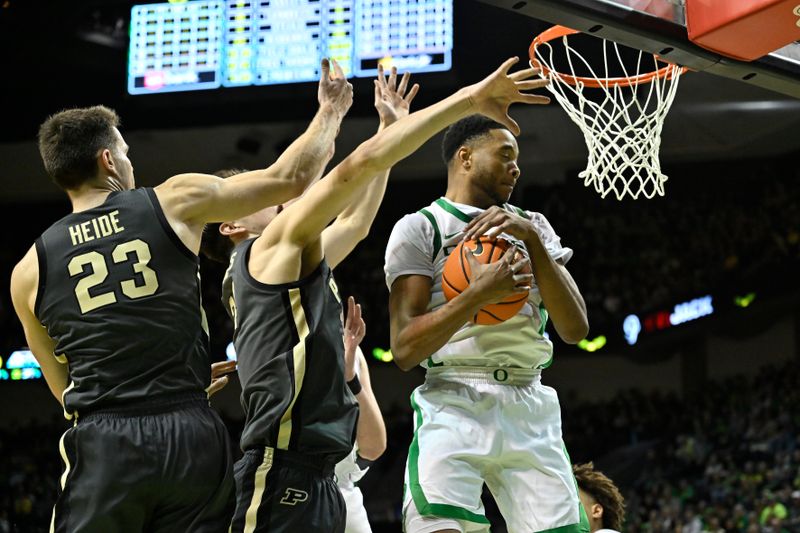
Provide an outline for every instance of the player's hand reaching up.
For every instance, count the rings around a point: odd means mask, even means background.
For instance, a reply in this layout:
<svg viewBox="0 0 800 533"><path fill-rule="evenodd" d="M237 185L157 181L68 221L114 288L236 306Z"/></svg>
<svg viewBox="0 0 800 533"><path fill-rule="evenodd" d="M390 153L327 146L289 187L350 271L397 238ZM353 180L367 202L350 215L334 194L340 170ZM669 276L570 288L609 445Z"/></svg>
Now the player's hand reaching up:
<svg viewBox="0 0 800 533"><path fill-rule="evenodd" d="M504 125L515 135L519 135L520 129L518 125L508 114L509 106L513 103L536 104L546 104L550 101L548 97L521 92L546 87L550 81L541 79L529 79L540 71L536 68L528 68L509 74L510 68L520 60L515 57L507 60L492 74L480 82L466 88L472 103L475 107L475 111Z"/></svg>
<svg viewBox="0 0 800 533"><path fill-rule="evenodd" d="M228 384L229 380L226 374L236 371L237 361L225 361L221 362L212 363L211 368L211 376L212 380L210 385L206 390L209 397L211 396L223 388Z"/></svg>
<svg viewBox="0 0 800 533"><path fill-rule="evenodd" d="M354 299L351 295L348 299L348 304L347 315L344 324L343 338L345 351L345 378L349 383L356 375L356 368L358 365L357 348L364 337L366 332L366 326L361 314L361 308L360 304L356 304Z"/></svg>
<svg viewBox="0 0 800 533"><path fill-rule="evenodd" d="M331 109L341 117L345 115L353 103L353 87L347 80L343 71L336 61L323 58L321 64L321 75L318 90L318 100L321 107L330 106ZM333 72L331 72L331 62L333 66Z"/></svg>
<svg viewBox="0 0 800 533"><path fill-rule="evenodd" d="M397 80L397 68L393 66L387 79L385 75L383 65L379 64L378 69L378 76L375 82L375 106L378 112L382 127L385 127L408 115L411 103L419 89L419 84L414 84L408 91L408 84L410 75L407 71L402 77L398 85Z"/></svg>
<svg viewBox="0 0 800 533"><path fill-rule="evenodd" d="M484 304L496 303L513 294L523 294L530 289L533 277L531 273L525 274L519 273L528 261L527 257L522 256L517 262L513 262L518 252L516 246L511 246L499 260L491 263L483 264L476 260L471 252L467 251L465 255L470 268L470 281L468 290L476 294L478 299Z"/></svg>
<svg viewBox="0 0 800 533"><path fill-rule="evenodd" d="M477 238L483 235L494 237L504 233L525 241L536 231L533 223L529 220L518 215L505 210L497 206L491 206L473 219L463 230L464 235L462 240L466 241Z"/></svg>

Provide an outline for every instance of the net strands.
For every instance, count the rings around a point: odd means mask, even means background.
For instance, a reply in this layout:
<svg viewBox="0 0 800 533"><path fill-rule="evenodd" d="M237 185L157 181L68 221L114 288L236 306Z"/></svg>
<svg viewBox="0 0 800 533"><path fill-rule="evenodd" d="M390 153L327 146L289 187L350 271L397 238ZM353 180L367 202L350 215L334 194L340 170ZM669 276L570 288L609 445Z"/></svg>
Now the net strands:
<svg viewBox="0 0 800 533"><path fill-rule="evenodd" d="M554 69L554 48L550 42L542 42L535 49L535 60L542 68L541 76L552 80L548 88L583 134L589 152L586 169L579 173L586 187L591 185L604 198L612 192L619 201L627 195L635 199L642 195L648 198L664 195L664 185L668 178L661 170L658 157L664 120L675 97L682 68L668 63L662 76L640 75L644 52L639 51L635 67L637 73L631 73L623 60L618 44L603 39L603 77L599 76L586 59L570 46L566 35L561 38L570 74L561 74ZM624 77L612 78L609 68L609 47L620 66ZM590 82L576 75L575 65L588 70ZM653 55L654 72L664 67ZM587 97L583 91L588 88L596 93Z"/></svg>

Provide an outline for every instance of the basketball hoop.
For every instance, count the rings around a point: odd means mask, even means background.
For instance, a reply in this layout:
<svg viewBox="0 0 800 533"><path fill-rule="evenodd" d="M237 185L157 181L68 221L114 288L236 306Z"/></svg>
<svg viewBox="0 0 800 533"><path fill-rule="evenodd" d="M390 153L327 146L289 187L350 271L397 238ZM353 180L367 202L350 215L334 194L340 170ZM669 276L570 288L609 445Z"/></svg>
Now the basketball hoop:
<svg viewBox="0 0 800 533"><path fill-rule="evenodd" d="M668 177L661 172L658 156L663 123L675 96L680 76L686 69L653 56L652 72L640 73L644 51L638 51L634 73L629 73L617 43L602 38L603 72L601 77L585 58L568 43L568 36L581 32L562 26L554 26L535 38L529 49L531 65L541 68L540 76L551 80L548 89L582 131L589 152L587 168L579 173L586 187L592 185L603 198L613 192L619 201L628 195L635 199L642 195L648 198L664 195L664 185ZM562 74L555 68L553 40L561 38L569 74ZM618 69L622 76L612 77L609 68L609 59L619 61ZM588 96L583 94L585 88L599 89ZM576 73L576 66L585 70L588 74L581 76Z"/></svg>

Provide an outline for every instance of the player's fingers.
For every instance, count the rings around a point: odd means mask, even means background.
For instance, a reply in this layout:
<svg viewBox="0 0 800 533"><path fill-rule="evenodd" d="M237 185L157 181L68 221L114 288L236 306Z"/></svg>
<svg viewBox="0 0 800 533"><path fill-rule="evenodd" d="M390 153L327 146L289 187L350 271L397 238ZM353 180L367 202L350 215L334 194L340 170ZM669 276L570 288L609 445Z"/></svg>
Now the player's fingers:
<svg viewBox="0 0 800 533"><path fill-rule="evenodd" d="M228 384L229 380L227 376L225 376L220 378L214 379L206 390L208 396L211 396L222 389Z"/></svg>
<svg viewBox="0 0 800 533"><path fill-rule="evenodd" d="M386 87L386 77L383 65L379 63L378 68L378 75L377 80L380 85L381 89Z"/></svg>
<svg viewBox="0 0 800 533"><path fill-rule="evenodd" d="M517 81L515 85L519 91L531 90L546 87L551 82L547 79L536 79L532 80Z"/></svg>
<svg viewBox="0 0 800 533"><path fill-rule="evenodd" d="M405 95L410 77L410 72L405 72L402 76L397 88L397 92L401 97Z"/></svg>
<svg viewBox="0 0 800 533"><path fill-rule="evenodd" d="M412 104L411 103L417 94L419 90L420 86L418 84L414 84L404 99L408 104Z"/></svg>
<svg viewBox="0 0 800 533"><path fill-rule="evenodd" d="M356 304L355 306L354 319L355 319L357 324L362 320L362 311L361 304Z"/></svg>
<svg viewBox="0 0 800 533"><path fill-rule="evenodd" d="M516 246L510 246L503 255L500 260L508 265L511 265L515 254L516 254Z"/></svg>
<svg viewBox="0 0 800 533"><path fill-rule="evenodd" d="M512 267L511 265L512 270L515 274L521 270L525 265L528 261L528 259L523 257L522 259L512 264ZM516 257L516 252L515 255Z"/></svg>
<svg viewBox="0 0 800 533"><path fill-rule="evenodd" d="M496 71L505 75L513 65L519 61L519 58L515 56L510 58L503 62L500 66Z"/></svg>
<svg viewBox="0 0 800 533"><path fill-rule="evenodd" d="M374 90L376 105L382 98L382 92L378 80L373 80L374 84Z"/></svg>
<svg viewBox="0 0 800 533"><path fill-rule="evenodd" d="M387 84L390 90L395 91L397 84L397 70L396 66L392 66L388 79Z"/></svg>
<svg viewBox="0 0 800 533"><path fill-rule="evenodd" d="M515 136L518 136L520 133L520 128L516 121L509 116L506 111L506 114L499 119L498 121L508 128L511 133ZM516 100L525 103L541 103L537 101L528 101L528 98L546 98L533 95L520 95L521 100Z"/></svg>
<svg viewBox="0 0 800 533"><path fill-rule="evenodd" d="M530 287L533 280L533 274L514 274L514 285L519 285L521 284Z"/></svg>
<svg viewBox="0 0 800 533"><path fill-rule="evenodd" d="M330 78L330 63L328 58L323 58L321 61L321 72L320 81L328 81Z"/></svg>
<svg viewBox="0 0 800 533"><path fill-rule="evenodd" d="M528 104L550 104L550 98L545 96L536 95L528 94L521 94L517 100L517 102Z"/></svg>
<svg viewBox="0 0 800 533"><path fill-rule="evenodd" d="M340 79L344 79L345 77L343 70L335 59L332 59L333 66L336 77L336 78Z"/></svg>
<svg viewBox="0 0 800 533"><path fill-rule="evenodd" d="M541 69L534 67L530 67L525 69L517 71L512 73L508 76L511 80L516 81L524 80L539 73Z"/></svg>

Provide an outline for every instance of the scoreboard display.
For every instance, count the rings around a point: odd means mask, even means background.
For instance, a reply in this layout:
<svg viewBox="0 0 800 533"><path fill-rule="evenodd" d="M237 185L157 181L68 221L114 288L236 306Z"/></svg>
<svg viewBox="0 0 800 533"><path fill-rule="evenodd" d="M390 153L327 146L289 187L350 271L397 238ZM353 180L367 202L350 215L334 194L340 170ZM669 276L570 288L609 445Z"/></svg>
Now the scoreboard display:
<svg viewBox="0 0 800 533"><path fill-rule="evenodd" d="M132 7L128 69L128 92L133 95L255 85L268 85L315 81L320 77L319 67L322 57L334 58L349 77L370 77L376 75L378 64L414 73L450 70L453 41L453 0L197 0L188 2L139 5Z"/></svg>

